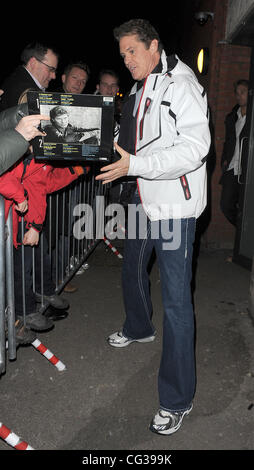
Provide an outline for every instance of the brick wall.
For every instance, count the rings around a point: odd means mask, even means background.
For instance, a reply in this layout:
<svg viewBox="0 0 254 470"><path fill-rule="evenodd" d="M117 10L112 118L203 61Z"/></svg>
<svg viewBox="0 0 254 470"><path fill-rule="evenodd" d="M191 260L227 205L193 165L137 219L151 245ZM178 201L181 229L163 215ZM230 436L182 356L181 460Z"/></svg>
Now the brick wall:
<svg viewBox="0 0 254 470"><path fill-rule="evenodd" d="M201 83L207 91L212 120L214 131L214 146L215 152L210 163L211 170L210 187L210 192L209 223L203 237L203 241L208 247L232 248L234 243L235 230L225 218L221 212L219 203L220 199L221 188L219 181L221 175L220 162L225 133L224 122L226 114L230 112L234 105L236 105L233 87L234 82L241 78L249 79L250 54L251 48L234 45L225 44L225 32L228 0L201 0L198 5L198 11L207 11L214 12L214 20L209 19L205 26L198 25L194 18L194 11L189 30L189 35L185 37L182 46L183 53L182 56L186 63L190 65L196 73ZM210 52L210 57L209 70L207 76L200 76L197 70L196 63L197 54L201 47L208 47Z"/></svg>

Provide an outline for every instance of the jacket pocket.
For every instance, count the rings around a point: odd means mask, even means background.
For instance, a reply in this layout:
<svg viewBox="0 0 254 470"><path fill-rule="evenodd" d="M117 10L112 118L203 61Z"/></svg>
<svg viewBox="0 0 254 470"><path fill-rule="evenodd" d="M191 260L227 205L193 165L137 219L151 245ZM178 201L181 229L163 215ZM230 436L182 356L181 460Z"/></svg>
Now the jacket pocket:
<svg viewBox="0 0 254 470"><path fill-rule="evenodd" d="M143 134L144 122L145 116L147 112L152 101L148 96L145 103L143 115L140 121L139 128L139 136L140 142L143 138Z"/></svg>

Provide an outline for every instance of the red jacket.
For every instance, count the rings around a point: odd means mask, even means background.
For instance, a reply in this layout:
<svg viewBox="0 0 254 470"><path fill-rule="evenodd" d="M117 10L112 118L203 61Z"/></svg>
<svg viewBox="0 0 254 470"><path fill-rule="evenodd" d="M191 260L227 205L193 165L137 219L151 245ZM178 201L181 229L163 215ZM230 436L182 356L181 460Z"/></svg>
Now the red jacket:
<svg viewBox="0 0 254 470"><path fill-rule="evenodd" d="M26 159L17 164L9 171L3 174L0 178L0 193L7 199L5 202L5 217L7 218L10 207L13 203L22 203L27 196L28 202L28 209L24 216L27 228L33 227L35 230L40 231L45 218L47 205L46 200L47 194L54 192L66 186L76 179L77 179L80 173L76 172L74 167L56 168L44 163L38 163L32 158L26 166ZM21 218L19 213L13 208L13 242L15 247L17 247L17 241L18 223ZM84 173L87 171L84 167Z"/></svg>

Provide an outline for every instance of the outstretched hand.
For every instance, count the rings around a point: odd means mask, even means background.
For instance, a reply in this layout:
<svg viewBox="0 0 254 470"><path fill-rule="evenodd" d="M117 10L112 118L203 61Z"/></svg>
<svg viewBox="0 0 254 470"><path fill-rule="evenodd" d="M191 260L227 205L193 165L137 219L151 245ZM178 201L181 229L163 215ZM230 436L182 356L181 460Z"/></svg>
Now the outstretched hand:
<svg viewBox="0 0 254 470"><path fill-rule="evenodd" d="M43 132L39 131L38 127L40 123L41 120L50 120L49 116L43 115L30 115L22 118L17 125L15 129L23 136L25 140L29 141L33 139L34 137L39 136L46 136L45 132Z"/></svg>
<svg viewBox="0 0 254 470"><path fill-rule="evenodd" d="M103 173L95 177L96 180L101 180L103 185L104 184L105 184L127 175L129 170L130 156L130 154L119 146L116 142L115 144L115 148L117 152L121 155L121 159L114 163L101 168L100 171Z"/></svg>

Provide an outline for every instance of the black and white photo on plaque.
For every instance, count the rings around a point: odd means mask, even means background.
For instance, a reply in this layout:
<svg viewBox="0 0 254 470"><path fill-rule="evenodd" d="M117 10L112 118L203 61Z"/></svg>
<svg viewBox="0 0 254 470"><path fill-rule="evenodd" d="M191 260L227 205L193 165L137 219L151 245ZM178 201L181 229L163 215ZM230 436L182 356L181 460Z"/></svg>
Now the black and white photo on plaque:
<svg viewBox="0 0 254 470"><path fill-rule="evenodd" d="M29 114L42 114L48 116L50 120L41 121L41 130L47 135L35 138L33 142L33 151L36 159L57 160L69 160L110 161L112 156L113 142L114 110L114 98L100 95L81 95L62 93L50 93L35 91L28 91L27 96Z"/></svg>

